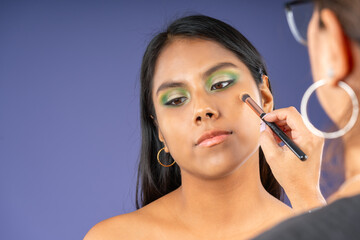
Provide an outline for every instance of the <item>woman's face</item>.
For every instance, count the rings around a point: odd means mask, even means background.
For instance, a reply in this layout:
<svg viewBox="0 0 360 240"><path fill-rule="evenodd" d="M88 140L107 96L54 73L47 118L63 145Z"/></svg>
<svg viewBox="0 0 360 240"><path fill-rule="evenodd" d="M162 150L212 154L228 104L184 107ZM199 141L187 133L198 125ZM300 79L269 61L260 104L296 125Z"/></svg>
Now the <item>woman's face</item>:
<svg viewBox="0 0 360 240"><path fill-rule="evenodd" d="M247 93L260 104L259 90L249 70L232 52L226 49L216 42L198 39L179 39L173 41L164 48L157 60L153 82L152 97L154 103L160 139L182 170L195 175L208 178L214 178L226 175L232 172L251 156L257 156L259 134L260 120L239 98L242 94Z"/></svg>

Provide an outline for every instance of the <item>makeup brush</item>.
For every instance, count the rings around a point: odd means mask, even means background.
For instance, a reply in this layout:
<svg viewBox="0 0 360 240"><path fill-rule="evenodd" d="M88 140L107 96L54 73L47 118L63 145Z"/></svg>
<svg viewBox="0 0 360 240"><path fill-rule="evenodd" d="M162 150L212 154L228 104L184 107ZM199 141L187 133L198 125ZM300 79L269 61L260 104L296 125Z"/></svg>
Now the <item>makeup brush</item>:
<svg viewBox="0 0 360 240"><path fill-rule="evenodd" d="M300 160L304 161L307 159L307 155L286 135L275 123L264 120L264 117L266 114L262 109L248 94L244 94L243 96L242 94L242 101L246 103L261 119L264 123L270 127L270 128L282 141Z"/></svg>

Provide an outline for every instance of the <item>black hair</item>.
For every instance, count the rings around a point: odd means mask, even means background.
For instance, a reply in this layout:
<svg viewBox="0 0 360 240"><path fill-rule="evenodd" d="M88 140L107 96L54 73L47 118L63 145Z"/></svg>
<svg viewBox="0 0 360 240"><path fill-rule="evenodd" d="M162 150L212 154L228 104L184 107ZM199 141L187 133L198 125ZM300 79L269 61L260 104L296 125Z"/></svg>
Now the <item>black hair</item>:
<svg viewBox="0 0 360 240"><path fill-rule="evenodd" d="M156 117L152 96L153 79L155 70L156 61L164 47L176 38L198 38L213 41L218 43L233 53L247 66L256 82L258 86L263 83L262 78L263 74L267 75L265 64L260 54L255 48L241 33L231 26L219 20L203 15L193 15L178 19L171 23L164 32L157 34L150 42L144 54L142 62L140 78L141 82L140 99L142 139L136 191L136 207L139 208L148 204L176 189L181 185L180 167L176 164L168 168L162 167L157 161L157 152L163 147L161 142L159 141L157 127L154 121ZM260 173L261 181L264 187L270 194L279 199L282 199L283 191L273 175L260 147L259 159ZM170 154L166 154L166 158L161 161L167 164L174 161ZM269 87L271 92L271 87L269 82Z"/></svg>
<svg viewBox="0 0 360 240"><path fill-rule="evenodd" d="M359 25L360 19L360 0L314 0L315 3L319 11L325 8L327 8L333 11L337 17L344 30L345 34L351 39L359 45L360 43L360 29ZM324 28L324 26L320 17L320 26Z"/></svg>

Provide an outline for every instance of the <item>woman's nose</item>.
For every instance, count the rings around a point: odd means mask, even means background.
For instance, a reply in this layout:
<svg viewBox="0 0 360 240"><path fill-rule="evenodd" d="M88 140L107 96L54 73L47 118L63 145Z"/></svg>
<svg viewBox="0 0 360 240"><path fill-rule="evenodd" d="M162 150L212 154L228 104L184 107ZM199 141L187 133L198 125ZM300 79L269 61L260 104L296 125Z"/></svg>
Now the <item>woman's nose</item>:
<svg viewBox="0 0 360 240"><path fill-rule="evenodd" d="M195 124L200 124L205 121L212 120L216 120L219 116L219 112L213 107L208 106L205 106L197 108L194 115L194 120Z"/></svg>

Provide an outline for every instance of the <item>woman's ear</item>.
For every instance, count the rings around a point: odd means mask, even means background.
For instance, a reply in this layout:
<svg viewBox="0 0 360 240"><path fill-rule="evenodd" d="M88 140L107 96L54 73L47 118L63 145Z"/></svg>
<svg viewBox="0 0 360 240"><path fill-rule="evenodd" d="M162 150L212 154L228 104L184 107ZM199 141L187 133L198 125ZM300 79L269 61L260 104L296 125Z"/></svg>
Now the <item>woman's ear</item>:
<svg viewBox="0 0 360 240"><path fill-rule="evenodd" d="M163 143L164 145L164 149L165 147L164 151L168 153L169 151L168 147L167 146L163 135L159 127L158 123L156 119L154 119L154 122L156 126L158 131L158 135L159 141Z"/></svg>
<svg viewBox="0 0 360 240"><path fill-rule="evenodd" d="M262 78L263 82L260 86L259 88L261 96L262 106L263 110L267 113L272 111L274 106L273 100L273 96L270 90L269 86L269 80L267 76L263 74Z"/></svg>
<svg viewBox="0 0 360 240"><path fill-rule="evenodd" d="M328 68L332 68L333 74L333 84L337 84L339 81L344 80L349 73L351 69L351 53L350 48L351 48L349 39L347 38L339 21L335 14L329 9L324 9L320 11L320 16L324 26L322 30L323 38L327 44L327 62Z"/></svg>

